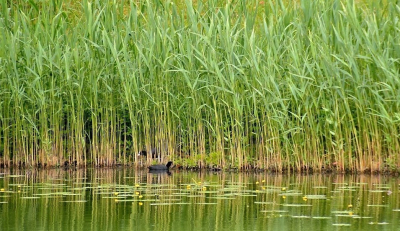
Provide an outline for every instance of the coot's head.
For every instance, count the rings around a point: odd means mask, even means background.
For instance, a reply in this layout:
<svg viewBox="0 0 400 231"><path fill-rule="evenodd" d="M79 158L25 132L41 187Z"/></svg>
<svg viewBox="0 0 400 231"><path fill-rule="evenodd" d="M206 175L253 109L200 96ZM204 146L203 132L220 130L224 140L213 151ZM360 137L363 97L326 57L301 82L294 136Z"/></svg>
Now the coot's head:
<svg viewBox="0 0 400 231"><path fill-rule="evenodd" d="M168 169L172 166L173 162L171 161L169 161L166 166Z"/></svg>

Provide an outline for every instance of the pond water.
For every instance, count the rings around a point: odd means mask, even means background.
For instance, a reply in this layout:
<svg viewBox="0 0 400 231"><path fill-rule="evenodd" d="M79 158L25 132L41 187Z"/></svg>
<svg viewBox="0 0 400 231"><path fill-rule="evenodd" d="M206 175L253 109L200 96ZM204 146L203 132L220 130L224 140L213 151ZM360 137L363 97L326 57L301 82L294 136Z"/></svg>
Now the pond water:
<svg viewBox="0 0 400 231"><path fill-rule="evenodd" d="M279 175L260 173L193 172L181 171L173 171L169 174L163 173L152 173L130 169L104 169L19 171L0 170L0 230L69 230L176 230L314 230L400 230L399 177L357 175Z"/></svg>

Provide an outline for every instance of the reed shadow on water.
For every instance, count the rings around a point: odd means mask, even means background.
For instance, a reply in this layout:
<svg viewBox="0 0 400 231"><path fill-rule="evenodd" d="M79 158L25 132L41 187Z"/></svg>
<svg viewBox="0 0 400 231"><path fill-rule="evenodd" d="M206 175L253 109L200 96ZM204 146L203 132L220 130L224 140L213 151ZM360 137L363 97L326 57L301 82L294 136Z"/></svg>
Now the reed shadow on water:
<svg viewBox="0 0 400 231"><path fill-rule="evenodd" d="M339 226L347 226L346 230L396 230L399 225L400 211L398 201L400 180L396 177L361 175L320 174L304 175L245 173L222 172L216 175L210 172L175 171L173 177L166 176L171 172L152 170L146 172L129 168L116 169L79 169L75 171L44 170L28 172L7 170L0 172L0 223L3 230L58 230L62 229L109 230L133 230L139 226L143 230L167 230L202 230L206 227L218 227L218 230L302 230L306 226L311 230L321 230L334 231ZM55 221L61 225L54 226ZM32 215L32 207L36 211Z"/></svg>

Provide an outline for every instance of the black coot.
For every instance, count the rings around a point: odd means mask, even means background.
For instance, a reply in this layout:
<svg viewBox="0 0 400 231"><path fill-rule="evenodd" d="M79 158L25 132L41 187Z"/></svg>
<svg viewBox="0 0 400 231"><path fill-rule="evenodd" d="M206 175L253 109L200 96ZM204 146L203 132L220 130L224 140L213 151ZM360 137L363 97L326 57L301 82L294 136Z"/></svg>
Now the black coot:
<svg viewBox="0 0 400 231"><path fill-rule="evenodd" d="M153 165L148 167L149 170L164 171L168 171L171 166L173 162L171 161L170 161L165 165Z"/></svg>

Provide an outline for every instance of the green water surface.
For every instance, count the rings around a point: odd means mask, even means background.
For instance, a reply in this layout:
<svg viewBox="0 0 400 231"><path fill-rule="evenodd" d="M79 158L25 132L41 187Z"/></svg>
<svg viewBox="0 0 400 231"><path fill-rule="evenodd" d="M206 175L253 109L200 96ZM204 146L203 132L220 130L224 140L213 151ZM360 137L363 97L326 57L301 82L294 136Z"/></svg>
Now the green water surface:
<svg viewBox="0 0 400 231"><path fill-rule="evenodd" d="M0 170L0 230L27 230L31 231L42 230L172 230L177 231L186 230L331 230L400 230L399 177L355 175L351 176L341 175L279 175L260 173L225 173L173 171L169 174L163 173L156 174L132 169L104 169L60 170L18 171Z"/></svg>

